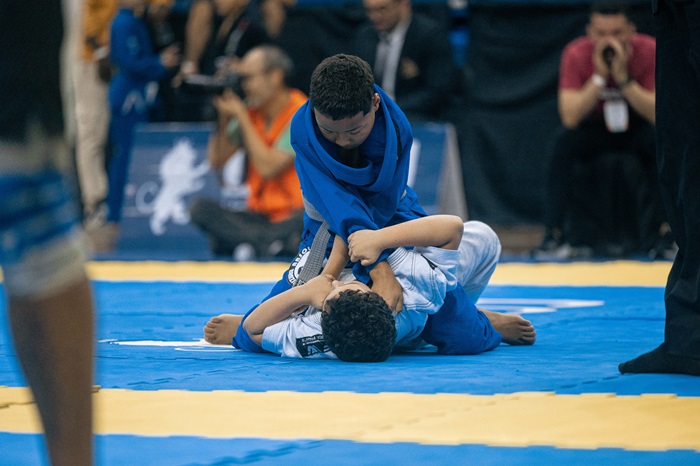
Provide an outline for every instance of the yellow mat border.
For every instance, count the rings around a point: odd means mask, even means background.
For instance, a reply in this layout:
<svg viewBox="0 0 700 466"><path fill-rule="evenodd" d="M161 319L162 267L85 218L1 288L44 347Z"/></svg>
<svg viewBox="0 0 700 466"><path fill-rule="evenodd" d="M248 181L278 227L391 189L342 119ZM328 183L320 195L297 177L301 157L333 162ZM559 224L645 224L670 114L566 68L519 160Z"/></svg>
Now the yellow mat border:
<svg viewBox="0 0 700 466"><path fill-rule="evenodd" d="M519 447L535 445L582 449L611 448L650 451L685 449L700 451L700 398L669 395L618 396L611 394L556 395L546 392L523 392L503 395L425 394L395 393L362 394L346 392L301 393L280 391L262 392L221 391L203 392L174 390L138 391L118 389L103 389L94 395L96 414L95 433L155 436L193 436L215 438L328 439L376 443L410 442L435 445L478 444ZM40 433L37 415L28 390L23 388L0 388L0 431L18 433Z"/></svg>
<svg viewBox="0 0 700 466"><path fill-rule="evenodd" d="M613 261L596 263L505 263L498 266L490 283L501 285L563 286L631 286L664 287L672 262ZM267 263L245 262L240 263L217 261L204 262L186 261L167 262L163 261L94 261L86 263L88 274L93 280L106 281L164 281L185 282L190 281L220 283L247 283L276 282L290 265L286 262L273 262Z"/></svg>
<svg viewBox="0 0 700 466"><path fill-rule="evenodd" d="M664 287L672 262L662 261L649 262L629 261L612 261L606 262L551 263L503 263L498 266L491 280L491 284L508 285L559 286L635 286ZM276 282L290 265L285 262L255 263L238 263L217 261L205 262L190 262L186 261L174 262L149 261L131 262L104 262L88 262L88 273L94 280L115 281L175 281L236 282L242 283L267 281Z"/></svg>

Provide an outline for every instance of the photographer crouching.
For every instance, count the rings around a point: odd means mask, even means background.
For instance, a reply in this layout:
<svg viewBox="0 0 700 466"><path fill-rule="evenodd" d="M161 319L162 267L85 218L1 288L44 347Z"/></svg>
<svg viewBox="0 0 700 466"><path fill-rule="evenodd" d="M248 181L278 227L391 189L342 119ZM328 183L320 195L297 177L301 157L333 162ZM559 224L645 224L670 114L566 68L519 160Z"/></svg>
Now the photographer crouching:
<svg viewBox="0 0 700 466"><path fill-rule="evenodd" d="M297 252L303 227L303 206L300 185L294 166L294 154L290 140L290 126L293 115L308 99L305 94L288 86L287 81L293 69L291 59L277 46L262 45L252 49L232 67L226 79L200 84L214 91L222 91L212 98L217 112L217 125L208 143L208 159L212 168L216 170L223 187L231 190L244 185L247 192L244 210L221 205L218 201L204 198L195 200L190 209L192 222L208 235L212 252L216 255L225 255L240 259L251 259L255 257L292 256Z"/></svg>
<svg viewBox="0 0 700 466"><path fill-rule="evenodd" d="M568 259L579 250L592 251L593 255L616 256L647 251L652 258L662 257L667 253L672 254L673 246L661 204L655 165L655 65L656 43L653 37L639 33L628 17L624 4L610 0L592 5L585 35L569 43L562 53L559 78L558 108L563 128L555 141L548 178L544 218L547 233L535 257ZM584 185L587 178L577 174L589 167L612 165L613 156L622 160L629 180L643 186L635 191L640 198L630 203L645 208L634 220L608 215L616 206L613 196L598 195L596 185ZM573 214L572 197L577 199L580 209L593 213L589 217L608 218L605 226L581 225L581 216ZM627 224L636 231L620 241L616 232L606 231L606 226ZM573 195L574 191L594 193L583 201ZM622 186L625 180L619 179L616 184Z"/></svg>

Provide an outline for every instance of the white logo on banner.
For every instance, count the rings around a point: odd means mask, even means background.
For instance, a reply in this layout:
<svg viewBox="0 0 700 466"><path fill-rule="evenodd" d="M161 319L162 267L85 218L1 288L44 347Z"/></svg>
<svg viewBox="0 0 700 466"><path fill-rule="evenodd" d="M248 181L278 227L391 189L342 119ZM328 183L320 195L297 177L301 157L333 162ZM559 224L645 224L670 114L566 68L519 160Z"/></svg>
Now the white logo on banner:
<svg viewBox="0 0 700 466"><path fill-rule="evenodd" d="M138 210L143 213L151 214L150 223L151 232L156 235L163 235L166 230L165 224L169 221L181 225L189 223L190 219L184 197L189 194L199 191L204 187L205 182L202 178L210 169L206 161L196 166L197 153L189 139L183 139L176 142L172 149L162 157L159 167L159 173L161 181L161 186L154 182L146 182L139 187L135 197L135 203ZM146 199L153 197L153 201L149 203Z"/></svg>

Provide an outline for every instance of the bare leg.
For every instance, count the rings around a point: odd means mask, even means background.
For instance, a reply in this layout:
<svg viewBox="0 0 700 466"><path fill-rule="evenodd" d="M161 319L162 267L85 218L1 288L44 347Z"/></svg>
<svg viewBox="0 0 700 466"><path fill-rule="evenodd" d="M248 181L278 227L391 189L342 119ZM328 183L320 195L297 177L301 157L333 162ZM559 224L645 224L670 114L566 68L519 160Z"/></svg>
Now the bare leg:
<svg viewBox="0 0 700 466"><path fill-rule="evenodd" d="M9 313L16 351L28 382L33 392L43 424L50 458L52 466L72 465L92 465L92 411L91 392L93 376L93 332L94 320L91 289L87 277L51 295L39 298L9 298Z"/></svg>
<svg viewBox="0 0 700 466"><path fill-rule="evenodd" d="M203 329L204 331L204 339L208 342L213 344L228 345L232 345L232 338L236 336L237 330L243 318L243 315L222 314L211 318Z"/></svg>
<svg viewBox="0 0 700 466"><path fill-rule="evenodd" d="M485 314L495 329L502 334L503 342L512 345L531 345L535 343L536 337L536 333L534 328L530 322L518 315L505 314L489 311L479 308L479 310Z"/></svg>

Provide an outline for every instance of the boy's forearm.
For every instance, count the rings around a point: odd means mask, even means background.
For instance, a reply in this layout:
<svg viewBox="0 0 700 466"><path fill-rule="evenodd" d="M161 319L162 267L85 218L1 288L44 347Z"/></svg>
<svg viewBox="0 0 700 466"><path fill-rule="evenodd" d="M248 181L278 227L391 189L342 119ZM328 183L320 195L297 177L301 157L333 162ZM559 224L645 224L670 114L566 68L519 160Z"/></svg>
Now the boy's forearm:
<svg viewBox="0 0 700 466"><path fill-rule="evenodd" d="M262 335L263 331L268 327L282 321L292 315L297 309L309 305L311 301L308 291L304 286L297 286L292 288L261 303L244 321L243 326L246 331L250 336L257 335Z"/></svg>
<svg viewBox="0 0 700 466"><path fill-rule="evenodd" d="M321 274L327 274L332 276L337 280L342 272L349 261L348 247L340 236L341 235L336 235L334 241L331 253Z"/></svg>
<svg viewBox="0 0 700 466"><path fill-rule="evenodd" d="M453 249L457 249L461 240L463 232L463 223L461 218L453 215L433 215L420 218L381 229L379 231L383 249L413 246L432 246Z"/></svg>
<svg viewBox="0 0 700 466"><path fill-rule="evenodd" d="M392 269L386 261L378 261L373 269L369 273L370 277L373 282L396 279Z"/></svg>
<svg viewBox="0 0 700 466"><path fill-rule="evenodd" d="M387 262L382 260L376 263L375 266L369 273L372 280L372 291L380 295L387 303L392 310L401 311L403 304L403 290L395 276L392 269Z"/></svg>

